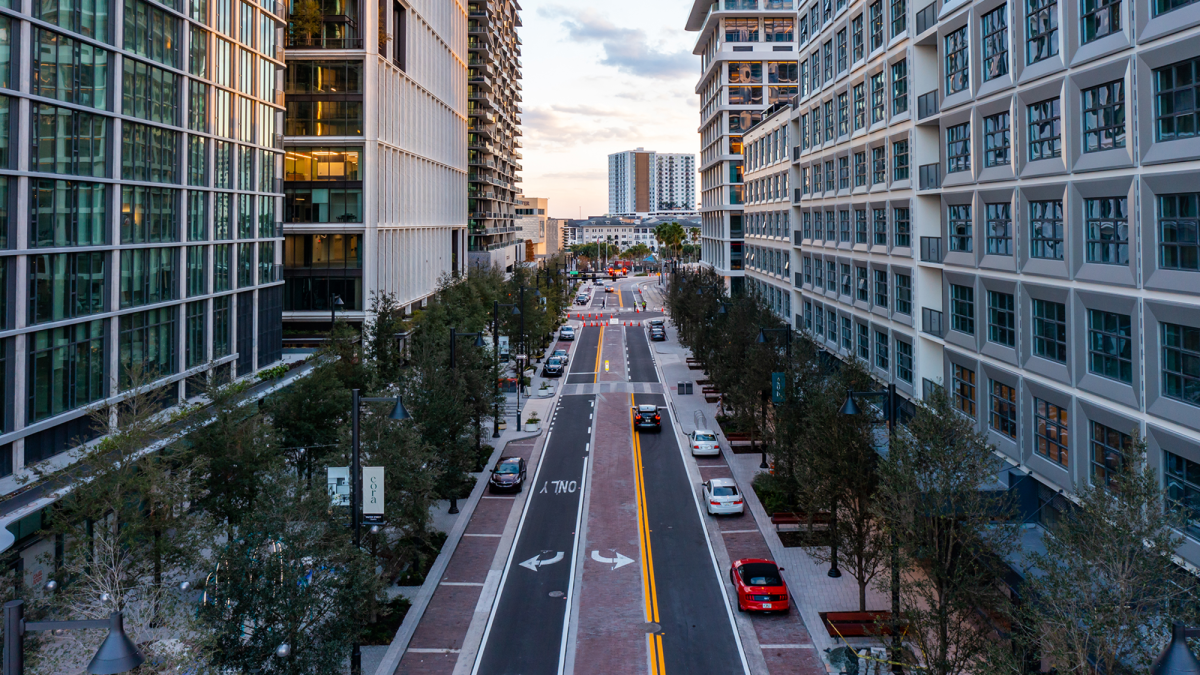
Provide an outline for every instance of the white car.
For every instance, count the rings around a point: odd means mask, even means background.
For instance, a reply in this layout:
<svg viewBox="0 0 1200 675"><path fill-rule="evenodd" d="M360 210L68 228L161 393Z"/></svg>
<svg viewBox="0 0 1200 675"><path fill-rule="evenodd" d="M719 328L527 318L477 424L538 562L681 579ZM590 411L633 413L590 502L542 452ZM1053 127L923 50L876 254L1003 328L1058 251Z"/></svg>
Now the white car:
<svg viewBox="0 0 1200 675"><path fill-rule="evenodd" d="M691 447L691 452L693 456L716 456L720 455L720 449L719 442L716 435L713 431L706 429L697 429L689 434L689 443Z"/></svg>
<svg viewBox="0 0 1200 675"><path fill-rule="evenodd" d="M707 512L711 515L741 515L744 510L744 500L733 479L725 478L715 478L703 483L704 496Z"/></svg>

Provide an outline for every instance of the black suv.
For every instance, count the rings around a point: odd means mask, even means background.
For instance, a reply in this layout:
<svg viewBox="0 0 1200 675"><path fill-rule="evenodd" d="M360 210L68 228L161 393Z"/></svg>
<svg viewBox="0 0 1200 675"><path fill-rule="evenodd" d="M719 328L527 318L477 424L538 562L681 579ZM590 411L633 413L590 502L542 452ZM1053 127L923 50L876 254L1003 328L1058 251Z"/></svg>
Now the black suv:
<svg viewBox="0 0 1200 675"><path fill-rule="evenodd" d="M562 357L553 356L546 360L542 370L542 377L558 377L562 375L564 371L564 365Z"/></svg>
<svg viewBox="0 0 1200 675"><path fill-rule="evenodd" d="M658 407L654 405L648 405L642 404L634 407L634 425L635 429L642 430L661 431L661 418Z"/></svg>

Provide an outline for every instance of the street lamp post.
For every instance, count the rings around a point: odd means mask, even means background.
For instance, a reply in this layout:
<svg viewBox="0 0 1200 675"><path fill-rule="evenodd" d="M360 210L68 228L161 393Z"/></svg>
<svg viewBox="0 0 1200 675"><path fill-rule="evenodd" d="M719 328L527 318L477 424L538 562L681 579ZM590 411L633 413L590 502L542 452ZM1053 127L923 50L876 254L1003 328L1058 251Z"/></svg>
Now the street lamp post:
<svg viewBox="0 0 1200 675"><path fill-rule="evenodd" d="M1186 640L1190 638L1200 638L1200 629L1186 627L1182 624L1176 623L1173 627L1171 641L1156 659L1152 665L1150 671L1151 675L1200 675L1200 663L1188 647Z"/></svg>
<svg viewBox="0 0 1200 675"><path fill-rule="evenodd" d="M376 398L360 397L360 389L352 389L352 454L350 471L351 477L351 512L353 536L353 542L356 549L361 547L361 520L362 496L360 454L360 436L359 431L360 403L365 402L394 402L395 406L390 416L392 420L404 420L411 419L399 396L395 398ZM361 675L361 653L360 646L357 641L353 645L351 657L351 675Z"/></svg>
<svg viewBox="0 0 1200 675"><path fill-rule="evenodd" d="M768 341L765 333L782 333L785 335L786 353L790 363L791 353L792 337L790 328L774 328L760 327L756 342L758 344L767 344ZM764 390L762 410L762 425L764 437L762 448L762 455L759 469L769 469L769 465L767 461L767 453L765 441L766 421L766 403L767 401L766 390ZM723 313L725 307L723 301L717 313Z"/></svg>
<svg viewBox="0 0 1200 675"><path fill-rule="evenodd" d="M113 675L130 671L142 664L145 659L136 646L125 633L123 627L123 611L110 612L109 618L101 620L80 620L27 622L24 618L24 600L13 600L4 604L3 675L24 675L24 636L26 632L37 632L59 630L108 629L109 633L87 667L87 672L96 675Z"/></svg>
<svg viewBox="0 0 1200 675"><path fill-rule="evenodd" d="M468 333L457 333L456 328L450 327L450 370L456 374L456 343L458 337L475 337L474 347L483 347L482 332ZM450 497L450 507L448 513L452 515L459 513L456 496ZM479 442L480 436L478 428L476 429L477 447L477 452L479 449Z"/></svg>
<svg viewBox="0 0 1200 675"><path fill-rule="evenodd" d="M894 528L891 537L891 578L890 582L891 598L891 623L892 643L890 659L893 663L892 670L897 675L901 672L900 660L901 654L901 640L899 632L900 597L900 575L898 542ZM860 392L848 391L846 400L840 410L843 415L855 416L861 414L861 410L855 402L855 398L880 397L885 399L886 414L888 429L889 447L895 436L899 398L894 384L889 383L885 390Z"/></svg>

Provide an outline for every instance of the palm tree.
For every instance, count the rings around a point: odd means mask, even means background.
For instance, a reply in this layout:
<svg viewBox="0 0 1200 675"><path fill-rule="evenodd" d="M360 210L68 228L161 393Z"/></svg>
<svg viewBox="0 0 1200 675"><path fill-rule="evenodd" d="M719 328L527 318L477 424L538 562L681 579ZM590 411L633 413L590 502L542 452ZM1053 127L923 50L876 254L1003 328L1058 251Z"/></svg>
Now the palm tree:
<svg viewBox="0 0 1200 675"><path fill-rule="evenodd" d="M661 223L655 227L654 233L657 240L661 245L671 250L677 258L679 249L685 238L684 228L677 222Z"/></svg>

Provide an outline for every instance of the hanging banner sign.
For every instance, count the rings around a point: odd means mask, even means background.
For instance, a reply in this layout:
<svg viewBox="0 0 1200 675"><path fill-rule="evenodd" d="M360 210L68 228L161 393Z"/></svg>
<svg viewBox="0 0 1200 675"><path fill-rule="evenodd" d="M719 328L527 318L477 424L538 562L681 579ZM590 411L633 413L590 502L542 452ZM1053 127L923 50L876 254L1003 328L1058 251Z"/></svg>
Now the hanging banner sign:
<svg viewBox="0 0 1200 675"><path fill-rule="evenodd" d="M350 495L351 491L349 467L327 467L327 488L334 507L348 507L350 504Z"/></svg>
<svg viewBox="0 0 1200 675"><path fill-rule="evenodd" d="M383 522L385 504L384 499L384 467L363 467L363 498L362 511L364 522L372 523Z"/></svg>

